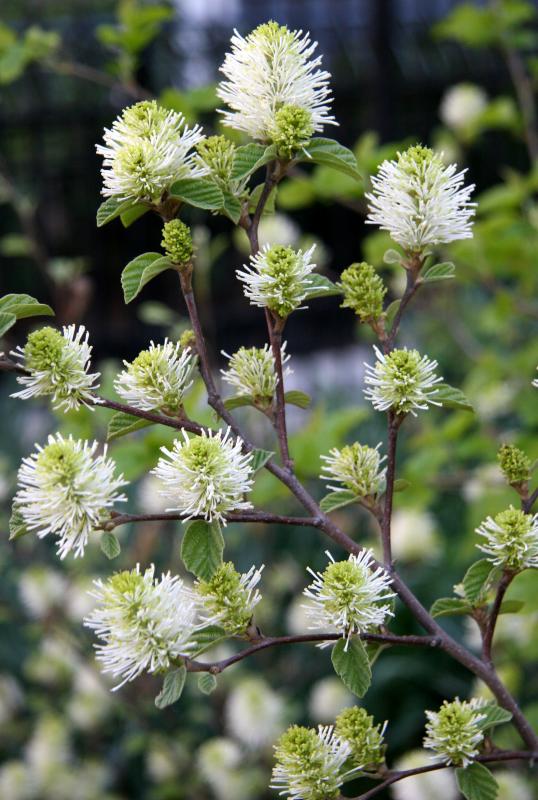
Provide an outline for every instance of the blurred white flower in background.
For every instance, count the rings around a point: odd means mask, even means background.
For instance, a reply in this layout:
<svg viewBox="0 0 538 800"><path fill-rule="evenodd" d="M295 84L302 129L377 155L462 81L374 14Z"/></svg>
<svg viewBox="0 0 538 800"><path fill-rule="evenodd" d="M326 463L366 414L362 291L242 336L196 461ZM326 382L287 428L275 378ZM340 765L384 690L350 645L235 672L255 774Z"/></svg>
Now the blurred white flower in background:
<svg viewBox="0 0 538 800"><path fill-rule="evenodd" d="M290 635L300 635L307 632L310 624L310 620L305 607L302 596L295 597L288 606L286 613L286 627Z"/></svg>
<svg viewBox="0 0 538 800"><path fill-rule="evenodd" d="M318 681L314 686L311 691L308 704L309 713L313 721L321 723L327 723L334 722L335 717L345 708L354 704L354 696L347 690L339 679L334 676L329 676Z"/></svg>
<svg viewBox="0 0 538 800"><path fill-rule="evenodd" d="M22 602L30 616L38 619L42 619L50 614L53 609L63 603L67 586L67 581L65 576L57 570L43 566L30 566L21 573L19 579L19 592Z"/></svg>
<svg viewBox="0 0 538 800"><path fill-rule="evenodd" d="M226 725L228 733L236 738L248 749L256 750L272 745L286 726L285 713L285 700L276 692L261 678L247 678L234 687L228 696L225 709Z"/></svg>
<svg viewBox="0 0 538 800"><path fill-rule="evenodd" d="M27 744L25 750L26 759L34 780L40 788L45 788L48 782L54 779L58 773L72 760L72 753L67 728L60 716L46 715L40 718L31 738Z"/></svg>
<svg viewBox="0 0 538 800"><path fill-rule="evenodd" d="M89 667L83 664L75 671L73 686L73 692L66 709L69 720L75 727L84 731L90 731L98 728L101 723L107 718L113 709L114 703L106 686L98 674Z"/></svg>
<svg viewBox="0 0 538 800"><path fill-rule="evenodd" d="M201 775L211 788L217 800L251 800L264 783L264 779L257 770L245 768L244 755L240 746L231 739L222 736L207 740L200 748L197 754L197 765ZM261 720L257 720L257 725L261 725Z"/></svg>
<svg viewBox="0 0 538 800"><path fill-rule="evenodd" d="M536 796L530 783L524 777L513 770L503 770L495 772L495 779L499 786L497 800L536 800Z"/></svg>
<svg viewBox="0 0 538 800"><path fill-rule="evenodd" d="M0 675L0 725L4 724L9 721L23 704L24 696L21 688L15 678L8 673ZM0 797L4 796L0 794Z"/></svg>
<svg viewBox="0 0 538 800"><path fill-rule="evenodd" d="M137 485L137 503L141 513L150 514L157 514L164 513L169 504L168 500L159 493L162 486L160 479L151 474L146 474Z"/></svg>
<svg viewBox="0 0 538 800"><path fill-rule="evenodd" d="M456 781L452 770L446 769L413 776L394 784L391 788L392 795L397 800L457 800L460 796L456 785ZM404 755L394 764L394 768L398 770L412 769L430 763L430 754L423 750L414 750Z"/></svg>
<svg viewBox="0 0 538 800"><path fill-rule="evenodd" d="M440 118L445 125L457 132L467 129L476 121L488 105L488 95L480 86L470 83L461 83L448 88L442 98L439 110Z"/></svg>
<svg viewBox="0 0 538 800"><path fill-rule="evenodd" d="M462 485L462 494L467 502L471 502L479 500L487 494L497 492L503 488L506 484L501 472L496 464L483 464L474 469L471 477Z"/></svg>
<svg viewBox="0 0 538 800"><path fill-rule="evenodd" d="M395 511L392 520L391 530L392 550L395 559L400 561L433 560L440 556L442 549L441 541L437 532L435 518L429 512L413 508L402 508Z"/></svg>
<svg viewBox="0 0 538 800"><path fill-rule="evenodd" d="M0 797L12 800L35 800L35 795L31 777L24 761L14 761L6 761L0 768Z"/></svg>

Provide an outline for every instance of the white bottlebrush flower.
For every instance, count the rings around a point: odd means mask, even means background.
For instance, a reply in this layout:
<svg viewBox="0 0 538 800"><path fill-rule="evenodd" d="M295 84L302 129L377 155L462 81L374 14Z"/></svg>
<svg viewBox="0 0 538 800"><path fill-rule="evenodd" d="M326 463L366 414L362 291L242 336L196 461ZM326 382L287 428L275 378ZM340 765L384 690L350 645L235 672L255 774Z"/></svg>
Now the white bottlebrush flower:
<svg viewBox="0 0 538 800"><path fill-rule="evenodd" d="M365 497L378 494L384 489L386 468L381 469L380 465L387 457L381 457L379 451L380 444L373 448L356 442L349 446L345 446L341 449L333 448L328 456L321 455L322 460L326 462L320 477L324 480L339 481L343 486L335 486L328 484L327 488L333 491L340 491L343 487L356 493L358 497Z"/></svg>
<svg viewBox="0 0 538 800"><path fill-rule="evenodd" d="M176 439L171 450L161 447L163 454L153 472L162 482L161 494L173 503L168 510L185 513L186 518L202 516L209 521L218 520L225 524L225 512L251 508L251 504L242 498L252 487L252 453L242 453L242 442L238 439L232 440L229 427L226 432L206 433L191 438L183 431L184 441Z"/></svg>
<svg viewBox="0 0 538 800"><path fill-rule="evenodd" d="M134 407L146 411L160 410L174 415L181 410L186 392L191 388L197 359L190 348L182 348L180 342L174 343L166 339L163 344L156 345L151 341L149 349L143 351L131 362L124 361L125 369L117 377L114 384L116 391L125 402Z"/></svg>
<svg viewBox="0 0 538 800"><path fill-rule="evenodd" d="M36 445L38 451L24 459L18 473L19 489L14 499L14 504L28 529L36 532L40 538L53 533L58 539L58 553L62 559L72 550L75 557L82 556L90 533L109 517L109 510L114 503L127 500L125 495L116 493L118 489L126 483L122 475L116 477L114 460L107 458L106 446L102 454L96 453L100 443L63 438L59 433L48 438L48 444L44 447Z"/></svg>
<svg viewBox="0 0 538 800"><path fill-rule="evenodd" d="M469 200L475 185L464 186L465 170L458 172L455 164L445 166L441 157L428 148L415 146L400 154L396 160L382 162L377 175L372 177L372 192L366 195L369 201L369 212L367 223L376 225L390 233L391 237L410 253L420 252L429 246L472 237L472 220L476 205Z"/></svg>
<svg viewBox="0 0 538 800"><path fill-rule="evenodd" d="M221 626L229 635L238 635L244 633L251 621L255 607L260 601L262 596L256 587L260 581L263 565L259 568L252 566L247 572L242 574L236 571L232 562L223 562L209 580L197 580L195 587L201 606L200 612L203 620L206 624L215 624Z"/></svg>
<svg viewBox="0 0 538 800"><path fill-rule="evenodd" d="M488 517L476 531L480 535L485 538L486 543L476 546L482 551L487 554L488 558L493 564L501 566L509 570L519 571L528 568L538 568L538 514L531 515L511 506L506 510L498 514L494 518Z"/></svg>
<svg viewBox="0 0 538 800"><path fill-rule="evenodd" d="M457 132L466 130L478 119L487 106L488 100L486 92L479 86L471 83L460 83L449 88L443 96L439 110L440 118L445 125Z"/></svg>
<svg viewBox="0 0 538 800"><path fill-rule="evenodd" d="M285 726L285 700L277 693L261 678L252 677L243 680L235 686L228 696L225 708L226 727L229 733L243 744L248 750L258 750L272 743L282 732ZM262 719L264 724L259 724Z"/></svg>
<svg viewBox="0 0 538 800"><path fill-rule="evenodd" d="M255 401L263 405L270 405L274 397L278 380L275 372L273 354L269 345L265 344L263 348L254 347L250 348L242 347L231 356L222 350L222 354L229 360L228 370L220 370L224 381L234 388L239 396L248 396L253 397ZM293 372L286 365L290 357L285 351L286 342L284 342L281 349L281 361L284 368L283 373L284 378Z"/></svg>
<svg viewBox="0 0 538 800"><path fill-rule="evenodd" d="M292 800L324 800L336 797L342 784L356 772L357 768L346 770L345 764L351 754L351 745L335 735L333 726L319 726L317 731L305 727L294 725L282 735L275 746L275 756L276 762L272 774L271 787Z"/></svg>
<svg viewBox="0 0 538 800"><path fill-rule="evenodd" d="M417 410L426 410L429 404L440 406L443 404L434 398L438 391L436 384L442 382L442 377L435 376L435 369L439 366L437 362L419 354L417 350L397 349L385 355L374 345L377 361L374 366L365 363L366 370L365 383L370 387L364 390L365 397L371 401L375 409L379 411L393 410L397 414L411 413L415 417Z"/></svg>
<svg viewBox="0 0 538 800"><path fill-rule="evenodd" d="M174 182L180 179L202 177L208 170L197 162L195 148L203 137L201 126L188 127L181 113L163 108L155 100L141 102L125 109L104 134L104 145L98 144L96 148L98 155L103 156L103 195L124 199L158 201Z"/></svg>
<svg viewBox="0 0 538 800"><path fill-rule="evenodd" d="M69 585L64 574L59 571L42 566L32 566L22 572L19 579L19 594L26 611L32 618L40 620L46 618L53 609L62 606Z"/></svg>
<svg viewBox="0 0 538 800"><path fill-rule="evenodd" d="M103 643L96 645L97 658L103 665L103 673L110 673L121 681L117 688L134 679L144 672L152 673L167 670L174 660L191 652L195 646L195 632L199 627L197 598L179 577L167 573L158 578L154 575L155 569L153 564L141 574L138 564L135 570L116 573L105 581L97 580L92 595L97 600L97 607L85 620L85 625L93 629Z"/></svg>
<svg viewBox="0 0 538 800"><path fill-rule="evenodd" d="M437 531L435 518L429 512L414 508L400 508L393 513L391 527L391 539L393 556L397 561L408 562L421 562L434 560L438 558L442 551L442 545Z"/></svg>
<svg viewBox="0 0 538 800"><path fill-rule="evenodd" d="M372 630L385 623L387 616L393 616L389 601L394 595L390 591L391 578L382 567L375 567L371 550L364 550L358 555L350 555L346 561L335 562L330 553L326 553L331 562L323 572L315 572L308 566L308 570L315 580L304 591L304 595L311 601L305 605L305 610L310 623L309 629L332 633L338 633L349 641L351 635ZM321 643L320 647L330 646L332 641Z"/></svg>
<svg viewBox="0 0 538 800"><path fill-rule="evenodd" d="M315 244L305 252L281 245L270 246L266 245L255 255L250 257L250 265L236 271L236 275L244 285L244 293L253 305L268 308L280 317L285 318L293 311L297 309L305 298L312 283L310 277L316 265L310 261L315 248Z"/></svg>
<svg viewBox="0 0 538 800"><path fill-rule="evenodd" d="M461 701L456 697L452 702L444 701L438 712L426 711L427 722L426 729L426 736L423 742L424 747L435 752L434 759L460 767L468 766L480 752L480 747L484 739L484 731L482 724L487 717L481 710L487 703L483 698L473 698L469 701Z"/></svg>
<svg viewBox="0 0 538 800"><path fill-rule="evenodd" d="M351 705L354 701L354 696L343 684L339 678L334 675L323 678L315 683L311 691L308 704L308 710L311 718L317 722L322 723L328 723L333 720L345 708Z"/></svg>
<svg viewBox="0 0 538 800"><path fill-rule="evenodd" d="M12 354L23 361L23 365L29 374L16 377L17 381L26 388L10 396L25 399L37 396L51 396L53 407L66 411L78 408L82 403L91 406L99 401L91 394L98 386L99 373L89 374L90 361L92 348L88 343L88 334L84 326L64 326L62 331L47 326L31 333L24 348L18 347Z"/></svg>
<svg viewBox="0 0 538 800"><path fill-rule="evenodd" d="M318 42L311 42L309 35L299 31L291 31L275 22L269 22L259 26L245 38L235 31L231 41L232 47L220 69L226 79L218 85L217 94L231 110L223 111L224 124L237 130L243 131L253 138L265 142L271 141L278 113L287 109L299 110L306 114L312 132L320 132L326 124L337 124L330 114L331 92L329 85L330 74L320 68L321 56L312 58Z"/></svg>

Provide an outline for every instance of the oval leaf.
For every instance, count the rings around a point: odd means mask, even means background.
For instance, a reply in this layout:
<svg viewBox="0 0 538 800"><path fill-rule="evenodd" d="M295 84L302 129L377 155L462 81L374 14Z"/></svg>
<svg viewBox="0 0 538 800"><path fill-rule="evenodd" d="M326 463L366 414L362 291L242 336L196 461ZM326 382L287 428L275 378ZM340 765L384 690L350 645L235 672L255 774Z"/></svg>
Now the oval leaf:
<svg viewBox="0 0 538 800"><path fill-rule="evenodd" d="M390 303L384 313L385 325L386 330L390 331L392 327L401 302L401 300L397 299Z"/></svg>
<svg viewBox="0 0 538 800"><path fill-rule="evenodd" d="M358 501L357 495L352 490L339 490L337 491L332 491L323 498L320 503L320 509L325 513L329 513L332 511Z"/></svg>
<svg viewBox="0 0 538 800"><path fill-rule="evenodd" d="M403 255L395 249L388 249L384 254L383 259L384 263L389 264L400 264L403 259Z"/></svg>
<svg viewBox="0 0 538 800"><path fill-rule="evenodd" d="M102 534L100 541L100 548L107 558L111 560L117 557L121 551L121 546L116 536L110 532L106 532Z"/></svg>
<svg viewBox="0 0 538 800"><path fill-rule="evenodd" d="M96 216L97 227L101 227L127 211L130 207L134 205L133 200L129 199L128 200L111 197L103 202L98 208Z"/></svg>
<svg viewBox="0 0 538 800"><path fill-rule="evenodd" d="M492 702L480 709L480 714L484 715L487 717L479 723L479 727L484 730L509 722L512 718L512 713Z"/></svg>
<svg viewBox="0 0 538 800"><path fill-rule="evenodd" d="M13 541L25 535L29 532L19 507L17 505L13 505L11 516L9 522L9 529L10 533L9 537L9 541Z"/></svg>
<svg viewBox="0 0 538 800"><path fill-rule="evenodd" d="M134 222L150 210L149 206L143 203L137 203L120 214L121 223L126 228L130 227Z"/></svg>
<svg viewBox="0 0 538 800"><path fill-rule="evenodd" d="M187 671L183 664L181 667L166 674L164 680L162 689L155 699L155 704L157 708L162 709L176 702L181 696L185 683Z"/></svg>
<svg viewBox="0 0 538 800"><path fill-rule="evenodd" d="M232 180L236 180L246 178L258 169L271 161L276 156L276 150L273 146L269 147L259 144L251 143L246 145L236 148L234 156L234 162L231 177Z"/></svg>
<svg viewBox="0 0 538 800"><path fill-rule="evenodd" d="M456 777L458 786L461 792L467 800L496 800L498 789L498 784L489 770L482 764L478 762L474 762L465 768L460 768L456 769Z"/></svg>
<svg viewBox="0 0 538 800"><path fill-rule="evenodd" d="M200 691L204 694L209 695L216 689L217 685L217 679L213 674L209 673L205 673L200 675L198 679L198 687Z"/></svg>
<svg viewBox="0 0 538 800"><path fill-rule="evenodd" d="M436 617L454 615L461 615L469 613L473 610L471 605L466 600L457 598L440 598L434 602L430 610L431 616Z"/></svg>
<svg viewBox="0 0 538 800"><path fill-rule="evenodd" d="M109 442L115 439L144 428L150 426L155 423L145 419L133 416L124 412L117 412L112 417L108 425L107 440Z"/></svg>
<svg viewBox="0 0 538 800"><path fill-rule="evenodd" d="M187 527L184 534L181 547L181 557L187 570L191 572L199 578L208 581L213 575L222 562L224 546L224 540L218 523L209 523L202 520L198 520L190 523Z"/></svg>
<svg viewBox="0 0 538 800"><path fill-rule="evenodd" d="M223 206L220 210L222 214L226 215L233 223L237 225L241 217L242 206L239 199L229 192L225 191L222 192L224 201Z"/></svg>
<svg viewBox="0 0 538 800"><path fill-rule="evenodd" d="M353 152L335 140L319 137L311 139L304 149L306 152L306 157L299 154L300 160L305 161L310 160L318 164L325 164L354 178L359 181L362 180L358 167L356 158Z"/></svg>
<svg viewBox="0 0 538 800"><path fill-rule="evenodd" d="M446 262L437 264L429 268L422 277L422 283L429 283L453 278L455 275L455 265L450 262Z"/></svg>
<svg viewBox="0 0 538 800"><path fill-rule="evenodd" d="M268 451L260 449L255 449L253 452L253 458L251 464L253 472L256 472L262 468L270 459L274 455L274 451Z"/></svg>
<svg viewBox="0 0 538 800"><path fill-rule="evenodd" d="M432 397L437 401L442 403L443 407L469 411L474 411L474 408L468 399L461 390L455 388L447 384L440 383L435 387L437 391Z"/></svg>
<svg viewBox="0 0 538 800"><path fill-rule="evenodd" d="M195 648L193 652L193 656L196 657L203 653L206 650L212 647L213 645L227 636L226 631L218 625L209 625L197 631L192 638L193 638Z"/></svg>
<svg viewBox="0 0 538 800"><path fill-rule="evenodd" d="M239 395L228 398L224 400L224 405L227 410L232 410L241 407L254 405L254 398L249 395Z"/></svg>
<svg viewBox="0 0 538 800"><path fill-rule="evenodd" d="M346 687L358 697L363 697L371 684L371 668L367 652L361 640L357 637L352 637L347 644L346 639L340 639L333 648L331 657L334 670Z"/></svg>
<svg viewBox="0 0 538 800"><path fill-rule="evenodd" d="M121 277L121 281L124 293L125 303L130 303L139 293L146 284L157 275L165 270L173 267L168 258L158 253L146 253L137 257L127 264L122 273Z"/></svg>
<svg viewBox="0 0 538 800"><path fill-rule="evenodd" d="M495 568L493 564L486 559L481 559L470 567L467 571L463 579L463 586L466 598L472 605L476 605L484 596L487 590L490 576L492 572Z"/></svg>
<svg viewBox="0 0 538 800"><path fill-rule="evenodd" d="M294 405L299 407L305 410L310 405L311 399L309 395L303 392L296 390L292 390L285 393L284 397L286 403Z"/></svg>
<svg viewBox="0 0 538 800"><path fill-rule="evenodd" d="M200 179L183 179L173 184L170 191L171 195L193 206L204 209L211 210L221 209L224 204L224 200L222 192L215 184L208 180Z"/></svg>
<svg viewBox="0 0 538 800"><path fill-rule="evenodd" d="M317 274L313 274L308 277L309 285L307 289L306 300L308 300L319 297L326 297L339 295L343 294L341 290L337 285L324 275Z"/></svg>

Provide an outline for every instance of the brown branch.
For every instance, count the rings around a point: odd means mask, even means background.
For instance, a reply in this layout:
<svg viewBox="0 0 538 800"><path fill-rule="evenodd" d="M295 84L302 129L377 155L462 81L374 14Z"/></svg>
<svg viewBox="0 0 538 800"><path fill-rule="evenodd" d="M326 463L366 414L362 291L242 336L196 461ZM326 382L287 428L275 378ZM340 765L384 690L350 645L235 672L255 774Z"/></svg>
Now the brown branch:
<svg viewBox="0 0 538 800"><path fill-rule="evenodd" d="M536 488L529 497L522 499L522 509L526 514L531 513L533 507L535 503L538 499L538 488Z"/></svg>
<svg viewBox="0 0 538 800"><path fill-rule="evenodd" d="M393 565L391 543L391 527L394 487L396 464L396 455L398 432L399 426L402 418L398 417L392 410L387 413L388 424L387 462L386 487L383 514L381 521L381 535L383 551L383 559L385 567L391 574L393 570Z"/></svg>
<svg viewBox="0 0 538 800"><path fill-rule="evenodd" d="M122 412L157 424L161 424L179 430L185 430L199 435L204 431L210 430L186 418L172 417L156 412L145 411L128 405L101 397L97 394L95 395L96 400L95 407L103 407Z"/></svg>
<svg viewBox="0 0 538 800"><path fill-rule="evenodd" d="M319 527L321 520L311 517L300 517L272 514L261 511L231 512L225 515L226 522L248 523L277 524L306 527ZM203 515L190 516L185 514L170 512L136 515L125 513L116 513L112 512L110 521L105 524L107 531L125 524L141 522L168 521L187 521L204 519Z"/></svg>
<svg viewBox="0 0 538 800"><path fill-rule="evenodd" d="M482 659L491 665L492 663L491 651L494 633L497 621L505 594L510 584L515 576L515 573L505 570L499 582L494 602L484 629L482 645Z"/></svg>
<svg viewBox="0 0 538 800"><path fill-rule="evenodd" d="M266 308L265 313L267 326L272 352L277 380L275 392L275 426L278 438L281 457L285 468L291 470L293 465L289 453L286 417L285 398L285 393L281 353L282 341L282 320L273 321L270 310Z"/></svg>

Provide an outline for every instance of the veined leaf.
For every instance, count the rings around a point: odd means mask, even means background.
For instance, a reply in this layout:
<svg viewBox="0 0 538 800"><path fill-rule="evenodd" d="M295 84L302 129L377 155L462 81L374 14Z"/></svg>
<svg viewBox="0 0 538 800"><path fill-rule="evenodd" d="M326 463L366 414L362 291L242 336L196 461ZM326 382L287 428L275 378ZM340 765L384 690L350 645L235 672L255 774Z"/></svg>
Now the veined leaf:
<svg viewBox="0 0 538 800"><path fill-rule="evenodd" d="M309 284L305 300L310 300L319 297L326 297L339 295L343 294L341 290L337 285L324 275L313 273L308 277Z"/></svg>
<svg viewBox="0 0 538 800"><path fill-rule="evenodd" d="M307 155L301 158L302 161L311 161L318 164L324 164L332 167L354 178L359 181L362 180L358 167L356 158L353 152L339 143L335 140L321 137L312 138L305 149Z"/></svg>
<svg viewBox="0 0 538 800"><path fill-rule="evenodd" d="M224 540L218 523L209 523L202 520L190 522L185 531L181 546L181 557L187 570L191 572L199 578L205 580L209 580L223 561Z"/></svg>
<svg viewBox="0 0 538 800"><path fill-rule="evenodd" d="M455 265L450 262L446 262L442 263L436 264L428 269L422 277L422 283L428 283L450 279L455 276Z"/></svg>
<svg viewBox="0 0 538 800"><path fill-rule="evenodd" d="M109 442L115 439L152 425L151 421L133 416L124 412L117 412L111 418L108 426L107 437L107 441Z"/></svg>
<svg viewBox="0 0 538 800"><path fill-rule="evenodd" d="M458 786L461 792L467 800L496 800L498 789L498 784L489 769L479 762L473 762L468 767L456 769L456 777Z"/></svg>
<svg viewBox="0 0 538 800"><path fill-rule="evenodd" d="M162 689L155 699L155 704L157 708L162 709L176 702L182 694L185 683L187 672L185 666L182 666L166 674L164 680Z"/></svg>
<svg viewBox="0 0 538 800"><path fill-rule="evenodd" d="M237 180L245 178L251 175L258 169L268 163L276 157L276 148L273 146L268 147L255 143L251 143L246 145L236 148L234 156L234 162L231 175L231 180Z"/></svg>
<svg viewBox="0 0 538 800"><path fill-rule="evenodd" d="M170 190L171 195L193 206L208 210L217 210L223 208L224 204L224 200L222 192L215 184L208 180L204 179L182 179L173 184Z"/></svg>
<svg viewBox="0 0 538 800"><path fill-rule="evenodd" d="M270 459L274 455L274 451L268 451L261 449L255 449L253 452L253 458L251 464L253 472L259 471Z"/></svg>
<svg viewBox="0 0 538 800"><path fill-rule="evenodd" d="M117 557L121 551L121 546L116 536L111 532L106 532L101 535L100 542L100 548L107 558L111 560Z"/></svg>
<svg viewBox="0 0 538 800"><path fill-rule="evenodd" d="M435 387L437 391L433 396L434 400L442 403L443 407L469 411L474 411L474 408L468 399L461 390L455 388L447 384L440 383Z"/></svg>
<svg viewBox="0 0 538 800"><path fill-rule="evenodd" d="M212 693L217 687L217 680L214 674L208 673L204 673L199 676L198 681L198 687L200 691L204 694L208 695Z"/></svg>
<svg viewBox="0 0 538 800"><path fill-rule="evenodd" d="M109 197L98 208L96 216L97 227L101 227L111 221L125 212L135 204L132 199L120 199L113 197Z"/></svg>
<svg viewBox="0 0 538 800"><path fill-rule="evenodd" d="M357 495L350 490L339 490L337 491L333 491L327 494L320 502L320 508L324 513L328 513L339 508L349 505L358 501Z"/></svg>
<svg viewBox="0 0 538 800"><path fill-rule="evenodd" d="M358 697L363 697L370 685L372 676L369 658L363 643L358 637L352 637L347 643L345 639L339 639L333 647L331 656L334 669L346 687Z"/></svg>
<svg viewBox="0 0 538 800"><path fill-rule="evenodd" d="M472 605L476 605L485 595L489 581L490 575L495 568L493 564L486 559L482 559L473 564L467 571L463 579L463 586L466 598Z"/></svg>
<svg viewBox="0 0 538 800"><path fill-rule="evenodd" d="M144 286L151 280L166 269L173 268L172 264L168 258L158 253L149 252L141 255L129 262L122 272L121 279L124 295L125 303L128 304L136 297Z"/></svg>
<svg viewBox="0 0 538 800"><path fill-rule="evenodd" d="M454 615L461 615L469 613L472 611L472 607L467 600L456 598L440 598L433 603L430 610L431 616L436 617Z"/></svg>
<svg viewBox="0 0 538 800"><path fill-rule="evenodd" d="M299 407L305 409L309 407L311 400L310 396L302 391L295 390L291 390L284 393L285 402Z"/></svg>

